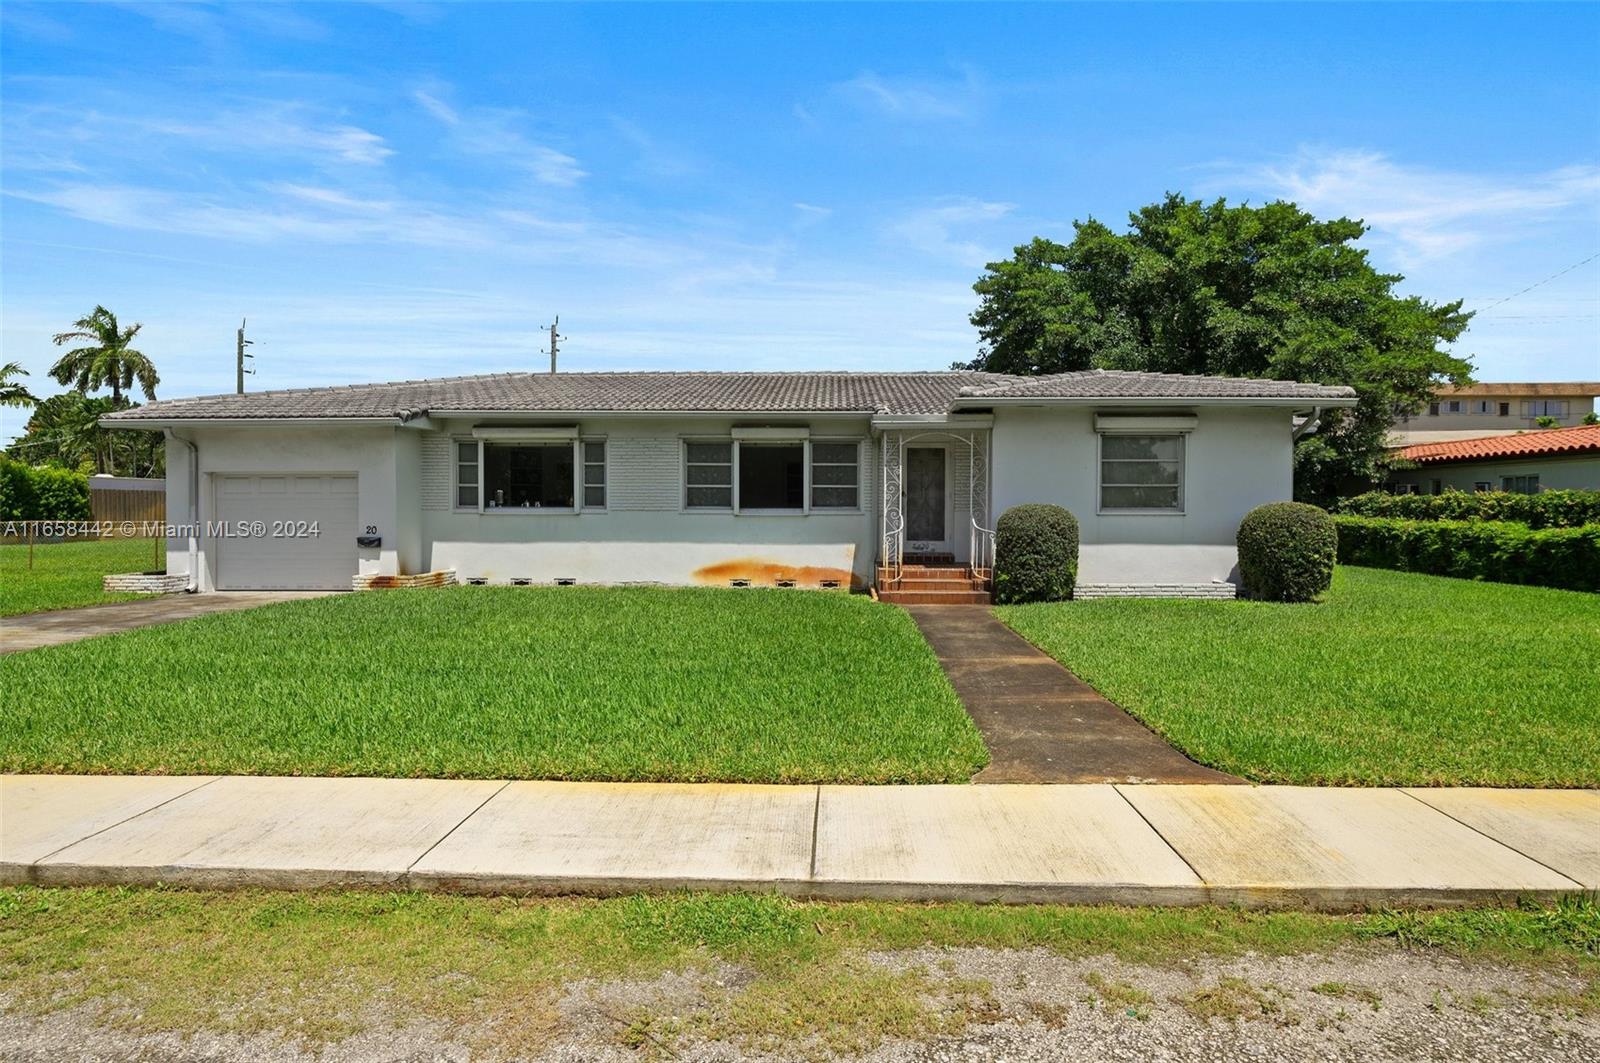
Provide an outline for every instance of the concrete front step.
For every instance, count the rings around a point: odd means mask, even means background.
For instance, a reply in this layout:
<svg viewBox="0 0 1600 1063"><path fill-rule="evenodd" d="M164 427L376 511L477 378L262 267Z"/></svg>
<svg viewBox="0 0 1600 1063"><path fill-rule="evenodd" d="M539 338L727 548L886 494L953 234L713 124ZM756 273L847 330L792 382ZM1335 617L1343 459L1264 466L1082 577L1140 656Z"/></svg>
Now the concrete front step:
<svg viewBox="0 0 1600 1063"><path fill-rule="evenodd" d="M988 591L968 590L961 591L909 590L879 590L879 599L890 604L905 605L983 605L992 604L992 597Z"/></svg>
<svg viewBox="0 0 1600 1063"><path fill-rule="evenodd" d="M984 591L986 587L983 581L964 576L960 578L905 578L900 581L883 585L881 590L904 591Z"/></svg>

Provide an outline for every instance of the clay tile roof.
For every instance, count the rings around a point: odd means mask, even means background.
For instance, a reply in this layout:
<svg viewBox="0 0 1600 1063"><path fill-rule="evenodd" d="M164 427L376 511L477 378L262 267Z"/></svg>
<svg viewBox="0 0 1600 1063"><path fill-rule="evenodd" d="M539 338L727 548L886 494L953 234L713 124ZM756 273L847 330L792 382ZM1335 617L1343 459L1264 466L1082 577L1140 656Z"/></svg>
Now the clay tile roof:
<svg viewBox="0 0 1600 1063"><path fill-rule="evenodd" d="M1432 464L1600 451L1600 426L1580 426L1444 442L1417 444L1398 449L1397 456L1420 464Z"/></svg>
<svg viewBox="0 0 1600 1063"><path fill-rule="evenodd" d="M1355 390L1346 387L1257 378L1238 378L1095 369L1033 377L1011 377L998 384L965 386L960 394L963 399L1102 398L1250 399L1324 401L1354 400Z"/></svg>
<svg viewBox="0 0 1600 1063"><path fill-rule="evenodd" d="M156 401L101 418L106 423L229 419L374 418L406 420L431 413L445 415L453 412L554 414L655 413L850 413L898 415L944 414L963 396L970 406L987 397L1204 399L1209 398L1254 398L1283 402L1349 398L1351 389L1291 382L1097 371L1030 378L970 371L900 372L645 372L511 373L361 385L293 389Z"/></svg>
<svg viewBox="0 0 1600 1063"><path fill-rule="evenodd" d="M1478 383L1462 387L1445 386L1438 389L1435 396L1452 398L1463 397L1600 397L1600 382L1578 382L1510 382Z"/></svg>

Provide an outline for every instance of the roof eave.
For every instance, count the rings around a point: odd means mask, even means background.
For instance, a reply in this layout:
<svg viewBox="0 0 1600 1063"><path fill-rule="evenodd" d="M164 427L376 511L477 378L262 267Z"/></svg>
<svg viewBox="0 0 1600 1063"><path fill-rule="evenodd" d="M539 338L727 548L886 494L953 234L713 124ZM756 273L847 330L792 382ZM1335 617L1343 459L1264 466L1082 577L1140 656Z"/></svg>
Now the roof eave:
<svg viewBox="0 0 1600 1063"><path fill-rule="evenodd" d="M1204 406L1281 407L1293 409L1334 408L1354 407L1360 401L1354 396L1326 397L1250 396L1148 396L1047 396L1001 397L959 396L952 403L952 410L967 406L989 407L996 406L1149 406L1153 405Z"/></svg>

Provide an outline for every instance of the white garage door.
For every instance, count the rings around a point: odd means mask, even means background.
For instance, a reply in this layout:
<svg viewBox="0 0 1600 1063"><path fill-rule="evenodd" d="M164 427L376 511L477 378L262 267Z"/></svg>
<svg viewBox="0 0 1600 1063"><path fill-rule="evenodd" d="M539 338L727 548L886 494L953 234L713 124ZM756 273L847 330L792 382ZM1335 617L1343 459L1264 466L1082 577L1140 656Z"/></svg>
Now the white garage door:
<svg viewBox="0 0 1600 1063"><path fill-rule="evenodd" d="M213 477L218 520L226 522L229 535L210 540L217 554L217 587L223 590L258 589L349 589L357 567L357 481L355 476L300 475L218 475Z"/></svg>

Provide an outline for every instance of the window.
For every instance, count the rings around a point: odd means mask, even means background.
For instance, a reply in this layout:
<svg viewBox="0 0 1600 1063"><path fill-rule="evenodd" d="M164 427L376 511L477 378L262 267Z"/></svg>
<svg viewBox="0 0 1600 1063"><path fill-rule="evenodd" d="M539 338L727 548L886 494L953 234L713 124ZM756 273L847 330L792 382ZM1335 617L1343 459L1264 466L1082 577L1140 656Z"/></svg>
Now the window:
<svg viewBox="0 0 1600 1063"><path fill-rule="evenodd" d="M1502 476L1502 490L1507 492L1523 494L1539 494L1539 475L1525 475L1523 476Z"/></svg>
<svg viewBox="0 0 1600 1063"><path fill-rule="evenodd" d="M818 509L856 509L859 505L859 471L860 445L855 442L818 442L811 443L812 495L811 506Z"/></svg>
<svg viewBox="0 0 1600 1063"><path fill-rule="evenodd" d="M586 440L581 443L583 456L583 507L588 508L603 508L607 507L606 480L606 443L602 440Z"/></svg>
<svg viewBox="0 0 1600 1063"><path fill-rule="evenodd" d="M1441 479L1432 479L1430 483L1430 493L1436 496L1444 493Z"/></svg>
<svg viewBox="0 0 1600 1063"><path fill-rule="evenodd" d="M1182 512L1182 471L1183 437L1179 435L1102 434L1100 460L1100 509L1105 510L1126 510Z"/></svg>
<svg viewBox="0 0 1600 1063"><path fill-rule="evenodd" d="M1495 404L1490 400L1476 400L1473 404L1473 412L1476 414L1493 414Z"/></svg>
<svg viewBox="0 0 1600 1063"><path fill-rule="evenodd" d="M1431 416L1439 416L1440 412L1440 403L1436 402L1431 402L1428 406L1428 414Z"/></svg>
<svg viewBox="0 0 1600 1063"><path fill-rule="evenodd" d="M1451 400L1445 403L1445 412L1452 414L1459 414L1465 412L1465 403L1461 400Z"/></svg>
<svg viewBox="0 0 1600 1063"><path fill-rule="evenodd" d="M733 444L729 442L688 442L685 446L686 507L693 508L731 509L733 504Z"/></svg>
<svg viewBox="0 0 1600 1063"><path fill-rule="evenodd" d="M798 510L804 508L805 444L801 442L763 443L740 441L738 459L738 509L743 510Z"/></svg>
<svg viewBox="0 0 1600 1063"><path fill-rule="evenodd" d="M480 506L479 489L479 454L477 441L456 441L456 507L476 509Z"/></svg>
<svg viewBox="0 0 1600 1063"><path fill-rule="evenodd" d="M571 442L533 443L507 443L484 441L483 446L485 509L574 508L574 448Z"/></svg>
<svg viewBox="0 0 1600 1063"><path fill-rule="evenodd" d="M1510 415L1511 404L1508 402L1500 402L1498 405L1498 416L1505 417Z"/></svg>
<svg viewBox="0 0 1600 1063"><path fill-rule="evenodd" d="M1474 482L1473 489L1475 493L1484 493L1492 491L1492 483L1488 481L1478 481Z"/></svg>
<svg viewBox="0 0 1600 1063"><path fill-rule="evenodd" d="M1420 494L1420 489L1418 485L1401 483L1390 485L1390 493L1396 495L1413 495Z"/></svg>
<svg viewBox="0 0 1600 1063"><path fill-rule="evenodd" d="M1569 404L1567 400L1550 400L1524 400L1523 405L1523 417L1534 418L1544 416L1563 418L1568 416Z"/></svg>

